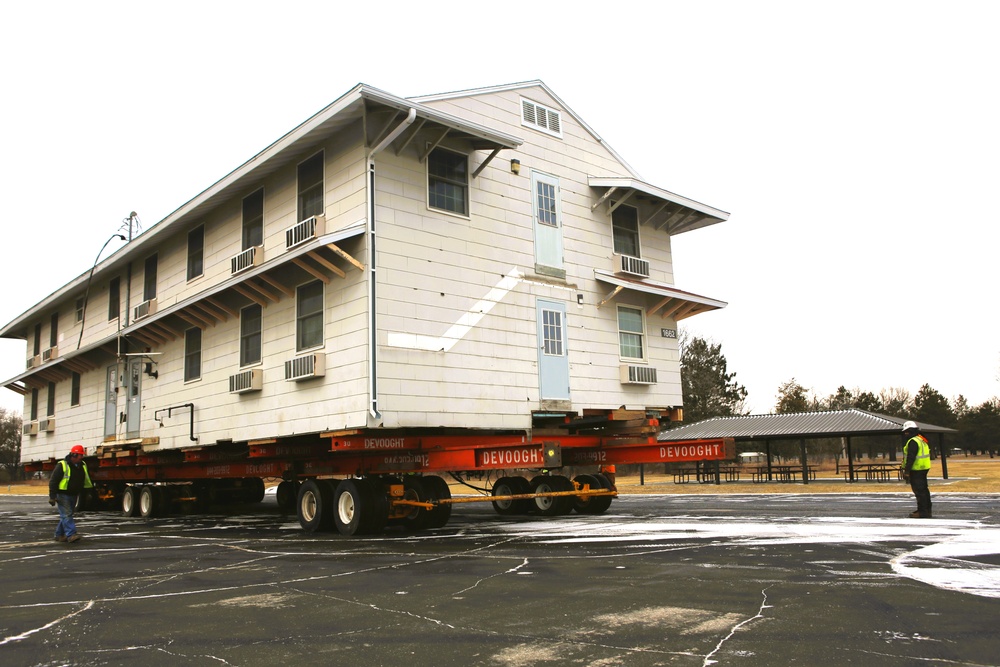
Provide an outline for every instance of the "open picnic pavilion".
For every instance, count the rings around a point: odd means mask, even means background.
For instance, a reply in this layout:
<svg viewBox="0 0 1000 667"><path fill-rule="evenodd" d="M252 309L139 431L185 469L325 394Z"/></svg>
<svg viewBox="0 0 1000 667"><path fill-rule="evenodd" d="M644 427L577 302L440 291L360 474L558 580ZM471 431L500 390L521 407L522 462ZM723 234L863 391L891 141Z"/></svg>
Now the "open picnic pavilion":
<svg viewBox="0 0 1000 667"><path fill-rule="evenodd" d="M888 480L891 475L898 474L899 462L858 464L852 454L852 439L864 436L898 436L902 444L902 424L909 419L878 414L854 408L845 410L723 417L713 418L659 433L658 440L662 442L679 442L717 438L733 438L739 450L763 448L760 464L750 470L754 481L800 481L805 484L815 477L815 467L808 464L807 441L819 439L844 438L847 464L844 481L873 480ZM957 433L955 429L916 421L921 432L930 441L932 454L939 455L943 478L948 479L947 449L944 445L944 434ZM771 442L795 440L800 443L800 465L777 465L772 459ZM700 481L713 481L718 484L724 478L730 480L739 473L735 466L720 466L718 462L705 462L695 470Z"/></svg>

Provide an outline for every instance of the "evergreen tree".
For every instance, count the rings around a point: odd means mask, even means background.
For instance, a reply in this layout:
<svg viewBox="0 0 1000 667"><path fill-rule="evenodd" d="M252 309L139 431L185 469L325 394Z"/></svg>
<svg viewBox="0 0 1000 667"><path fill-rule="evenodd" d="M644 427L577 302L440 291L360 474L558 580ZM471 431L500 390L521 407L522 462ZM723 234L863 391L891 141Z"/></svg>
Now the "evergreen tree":
<svg viewBox="0 0 1000 667"><path fill-rule="evenodd" d="M776 406L775 407L775 414L784 414L802 412L808 411L817 406L814 398L811 402L806 393L806 389L793 378L779 386Z"/></svg>
<svg viewBox="0 0 1000 667"><path fill-rule="evenodd" d="M680 343L680 360L685 422L692 423L713 417L745 414L746 388L736 381L736 373L728 371L726 356L721 351L721 344L712 344L700 337L689 340L686 334L682 332Z"/></svg>

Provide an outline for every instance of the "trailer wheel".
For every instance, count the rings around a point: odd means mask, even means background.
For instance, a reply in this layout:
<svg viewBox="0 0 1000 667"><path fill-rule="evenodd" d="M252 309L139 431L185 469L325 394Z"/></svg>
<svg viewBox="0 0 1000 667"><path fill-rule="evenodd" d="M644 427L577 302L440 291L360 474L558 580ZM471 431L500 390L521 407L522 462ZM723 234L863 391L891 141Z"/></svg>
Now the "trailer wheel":
<svg viewBox="0 0 1000 667"><path fill-rule="evenodd" d="M578 514L592 515L601 514L610 507L612 496L575 496L573 499L573 508ZM610 483L606 486L602 480L596 475L588 475L587 474L578 476L573 480L582 486L589 485L592 490L600 490L610 488Z"/></svg>
<svg viewBox="0 0 1000 667"><path fill-rule="evenodd" d="M517 495L531 492L531 485L524 477L502 477L493 485L492 495L496 496ZM531 510L532 503L530 499L511 499L507 500L500 500L491 502L497 514L506 516L527 514Z"/></svg>
<svg viewBox="0 0 1000 667"><path fill-rule="evenodd" d="M313 532L329 530L333 524L333 487L323 480L315 480L311 479L303 483L299 489L296 506L299 522L303 529L309 532Z"/></svg>
<svg viewBox="0 0 1000 667"><path fill-rule="evenodd" d="M283 513L290 514L296 512L296 503L298 495L299 483L292 481L283 481L278 484L276 491L276 499L279 509Z"/></svg>
<svg viewBox="0 0 1000 667"><path fill-rule="evenodd" d="M258 503L262 502L265 495L265 485L262 479L258 478L244 478L242 491L243 501L247 503Z"/></svg>
<svg viewBox="0 0 1000 667"><path fill-rule="evenodd" d="M559 516L567 514L572 511L573 501L572 496L559 496L555 497L538 497L534 499L535 510L542 516ZM548 476L544 475L535 477L531 483L532 493L543 493L573 491L573 486L569 479L563 476L557 475Z"/></svg>
<svg viewBox="0 0 1000 667"><path fill-rule="evenodd" d="M336 528L340 534L348 536L358 533L362 528L362 517L365 511L365 495L370 497L370 493L366 494L362 492L363 487L362 480L347 479L340 482L337 489L334 504L334 519Z"/></svg>
<svg viewBox="0 0 1000 667"><path fill-rule="evenodd" d="M606 511L611 506L614 496L601 496L591 499L594 504L592 514L600 514ZM610 479L602 473L598 473L593 475L605 490L616 490Z"/></svg>
<svg viewBox="0 0 1000 667"><path fill-rule="evenodd" d="M124 516L133 517L138 515L139 509L139 491L137 487L133 486L126 486L122 493L121 498L122 512Z"/></svg>
<svg viewBox="0 0 1000 667"><path fill-rule="evenodd" d="M416 501L424 501L428 500L428 490L422 477L408 476L402 480L404 491L403 499L407 500ZM430 511L420 507L410 507L406 515L402 517L403 524L410 530L416 531L422 529L426 524Z"/></svg>
<svg viewBox="0 0 1000 667"><path fill-rule="evenodd" d="M447 500L451 498L451 494L450 489L446 481L440 477L432 475L422 478L424 486L428 493L428 497L433 500ZM440 528L445 526L450 518L452 506L449 502L448 504L438 505L427 513L426 528Z"/></svg>
<svg viewBox="0 0 1000 667"><path fill-rule="evenodd" d="M138 502L139 508L139 514L144 518L154 517L158 514L157 491L152 485L145 485L140 489Z"/></svg>
<svg viewBox="0 0 1000 667"><path fill-rule="evenodd" d="M362 520L361 532L367 534L377 534L382 532L388 523L389 507L388 495L380 482L374 479L357 480L364 496L364 509Z"/></svg>

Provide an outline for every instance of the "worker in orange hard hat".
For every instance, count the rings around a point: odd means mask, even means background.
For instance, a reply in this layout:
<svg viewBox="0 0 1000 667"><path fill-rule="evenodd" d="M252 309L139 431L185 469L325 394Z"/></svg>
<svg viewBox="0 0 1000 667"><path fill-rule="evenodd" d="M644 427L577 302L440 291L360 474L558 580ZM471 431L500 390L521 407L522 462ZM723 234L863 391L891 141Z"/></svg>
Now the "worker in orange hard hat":
<svg viewBox="0 0 1000 667"><path fill-rule="evenodd" d="M84 458L86 451L82 445L76 444L71 449L70 453L53 469L49 484L49 505L58 506L60 520L55 530L55 541L74 543L82 538L77 532L74 520L74 513L79 497L85 489L93 488Z"/></svg>

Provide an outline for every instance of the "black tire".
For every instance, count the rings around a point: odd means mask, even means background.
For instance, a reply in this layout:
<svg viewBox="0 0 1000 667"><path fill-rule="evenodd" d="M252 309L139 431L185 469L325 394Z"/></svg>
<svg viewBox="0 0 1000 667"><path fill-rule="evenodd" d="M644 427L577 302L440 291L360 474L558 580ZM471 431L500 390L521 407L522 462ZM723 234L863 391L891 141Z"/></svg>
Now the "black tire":
<svg viewBox="0 0 1000 667"><path fill-rule="evenodd" d="M517 495L531 492L531 485L524 477L504 477L497 480L492 487L492 495L496 496ZM527 514L532 506L532 501L528 499L514 499L510 500L493 501L492 505L497 513L504 516L521 515Z"/></svg>
<svg viewBox="0 0 1000 667"><path fill-rule="evenodd" d="M362 516L362 523L361 532L365 534L379 534L384 530L388 522L389 506L388 496L383 486L378 480L372 479L359 480L365 499L365 509Z"/></svg>
<svg viewBox="0 0 1000 667"><path fill-rule="evenodd" d="M614 497L609 495L592 498L593 505L591 514L603 514L611 505ZM598 473L593 475L605 490L613 490L614 486L606 475Z"/></svg>
<svg viewBox="0 0 1000 667"><path fill-rule="evenodd" d="M573 498L569 496L560 496L556 497L538 497L534 499L534 509L540 516L560 516L570 513L573 507ZM572 491L573 487L569 479L563 476L556 475L548 476L536 476L531 483L532 493L542 493Z"/></svg>
<svg viewBox="0 0 1000 667"><path fill-rule="evenodd" d="M332 485L323 480L311 480L302 483L299 489L296 505L297 516L303 529L309 532L328 531L333 525L334 520L333 499L334 495Z"/></svg>
<svg viewBox="0 0 1000 667"><path fill-rule="evenodd" d="M139 511L139 487L133 486L126 486L122 492L121 497L121 502L122 512L124 516L133 517L138 515Z"/></svg>
<svg viewBox="0 0 1000 667"><path fill-rule="evenodd" d="M296 513L296 504L299 488L299 483L294 481L283 481L277 485L276 494L276 500L280 511L285 514L289 514Z"/></svg>
<svg viewBox="0 0 1000 667"><path fill-rule="evenodd" d="M139 492L138 502L139 508L139 515L145 518L151 518L158 515L159 505L157 501L157 489L151 485L144 485Z"/></svg>
<svg viewBox="0 0 1000 667"><path fill-rule="evenodd" d="M362 518L365 512L366 498L372 496L370 492L366 493L362 491L367 485L363 484L363 480L350 479L341 481L337 488L334 503L334 520L337 531L342 535L349 536L363 532ZM304 490L308 482L302 486Z"/></svg>
<svg viewBox="0 0 1000 667"><path fill-rule="evenodd" d="M424 486L428 493L429 498L435 500L449 500L451 497L450 489L446 481L440 477L431 475L423 478ZM432 529L444 527L450 518L453 506L449 503L447 504L438 505L427 513L426 527Z"/></svg>
<svg viewBox="0 0 1000 667"><path fill-rule="evenodd" d="M428 498L428 491L424 483L424 478L413 476L411 475L404 478L402 482L404 489L404 499L415 501L426 501ZM419 507L410 507L406 515L402 517L401 521L408 530L419 531L425 527L429 514L429 510Z"/></svg>
<svg viewBox="0 0 1000 667"><path fill-rule="evenodd" d="M263 501L265 494L265 485L262 479L258 478L244 478L242 486L242 501L248 503L259 503Z"/></svg>
<svg viewBox="0 0 1000 667"><path fill-rule="evenodd" d="M612 496L577 496L573 498L573 508L577 513L587 515L593 515L600 514L607 510L611 503ZM601 490L609 488L597 475L590 475L586 474L578 476L573 480L581 486L588 485L591 490Z"/></svg>

